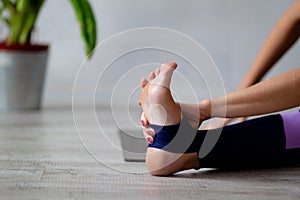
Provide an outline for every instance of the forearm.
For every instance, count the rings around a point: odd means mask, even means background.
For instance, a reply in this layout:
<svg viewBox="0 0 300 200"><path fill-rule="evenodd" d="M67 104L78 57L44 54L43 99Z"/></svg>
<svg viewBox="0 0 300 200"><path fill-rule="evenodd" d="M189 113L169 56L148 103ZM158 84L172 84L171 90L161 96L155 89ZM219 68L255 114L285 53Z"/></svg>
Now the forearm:
<svg viewBox="0 0 300 200"><path fill-rule="evenodd" d="M300 68L293 70L275 77L252 86L245 89L234 92L222 97L210 100L206 100L199 103L200 108L202 115L204 119L215 117L228 117L232 118L237 117L245 117L275 112L299 106L300 104Z"/></svg>
<svg viewBox="0 0 300 200"><path fill-rule="evenodd" d="M262 78L269 70L282 56L295 42L298 38L300 33L300 27L299 23L300 19L300 1L296 1L290 8L281 18L275 26L267 38L254 61L247 74L240 85L240 89L243 89L259 82Z"/></svg>

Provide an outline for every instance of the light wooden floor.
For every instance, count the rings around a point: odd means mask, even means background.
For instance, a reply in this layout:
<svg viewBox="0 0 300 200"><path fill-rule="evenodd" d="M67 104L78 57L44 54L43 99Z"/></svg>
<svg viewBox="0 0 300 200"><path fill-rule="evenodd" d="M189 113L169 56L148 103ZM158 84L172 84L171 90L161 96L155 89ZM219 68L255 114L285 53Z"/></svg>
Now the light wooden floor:
<svg viewBox="0 0 300 200"><path fill-rule="evenodd" d="M121 152L118 148L119 144L115 125L108 117L104 128L111 143L104 138L98 141L99 147L90 146L96 152L88 152L83 145L84 137L93 136L88 134L99 132L99 127L94 126L85 109L75 111L85 124L79 128L81 132L79 136L76 131L71 109L56 108L32 112L0 113L0 199L152 199L228 199L232 200L237 199L269 199L275 200L284 199L300 199L300 166L296 167L238 171L225 171L209 169L205 169L198 171L192 170L169 177L153 177L146 172L145 164L124 162ZM104 136L94 134L95 138L90 139L95 141ZM107 111L99 109L104 119ZM94 156L101 159L96 160ZM88 148L90 144L85 144Z"/></svg>

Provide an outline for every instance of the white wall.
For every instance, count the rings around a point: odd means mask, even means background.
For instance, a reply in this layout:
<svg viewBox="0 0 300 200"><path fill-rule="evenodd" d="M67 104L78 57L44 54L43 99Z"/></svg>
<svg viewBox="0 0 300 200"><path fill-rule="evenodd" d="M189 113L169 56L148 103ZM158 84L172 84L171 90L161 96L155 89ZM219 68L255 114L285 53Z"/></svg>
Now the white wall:
<svg viewBox="0 0 300 200"><path fill-rule="evenodd" d="M91 0L98 21L99 31L99 43L107 38L122 31L134 28L154 26L173 29L189 35L206 48L216 63L222 75L227 91L232 91L237 87L242 77L246 72L262 43L273 26L278 19L293 1L289 0L282 1L278 0L190 0L186 1L178 0L153 0L149 1L143 0ZM73 84L76 73L84 58L83 47L73 11L68 1L47 0L38 22L38 30L35 40L51 43L51 55L47 73L44 97L44 105L70 104ZM278 64L276 68L272 70L268 77L299 66L299 56L300 48L298 43ZM83 93L78 102L84 104L88 102ZM109 95L104 91L101 96ZM88 81L86 87L90 87Z"/></svg>

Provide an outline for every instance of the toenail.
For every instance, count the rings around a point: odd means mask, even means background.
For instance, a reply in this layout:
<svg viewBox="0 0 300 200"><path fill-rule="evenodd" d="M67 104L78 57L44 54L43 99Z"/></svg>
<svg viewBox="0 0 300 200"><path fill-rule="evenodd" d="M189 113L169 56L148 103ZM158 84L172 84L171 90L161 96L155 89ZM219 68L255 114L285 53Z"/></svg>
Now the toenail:
<svg viewBox="0 0 300 200"><path fill-rule="evenodd" d="M145 128L145 123L142 119L141 122L142 124Z"/></svg>

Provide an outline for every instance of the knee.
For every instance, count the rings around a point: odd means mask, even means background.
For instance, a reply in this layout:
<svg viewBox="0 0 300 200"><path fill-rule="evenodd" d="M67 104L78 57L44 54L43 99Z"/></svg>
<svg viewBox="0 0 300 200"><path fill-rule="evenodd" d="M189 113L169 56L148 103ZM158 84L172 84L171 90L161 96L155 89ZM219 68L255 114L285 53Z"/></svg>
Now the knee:
<svg viewBox="0 0 300 200"><path fill-rule="evenodd" d="M196 153L186 154L177 154L158 149L154 148L148 148L147 151L146 160L146 164L149 171L153 176L166 176L171 175L177 172L185 170L194 168L198 168L199 162Z"/></svg>

